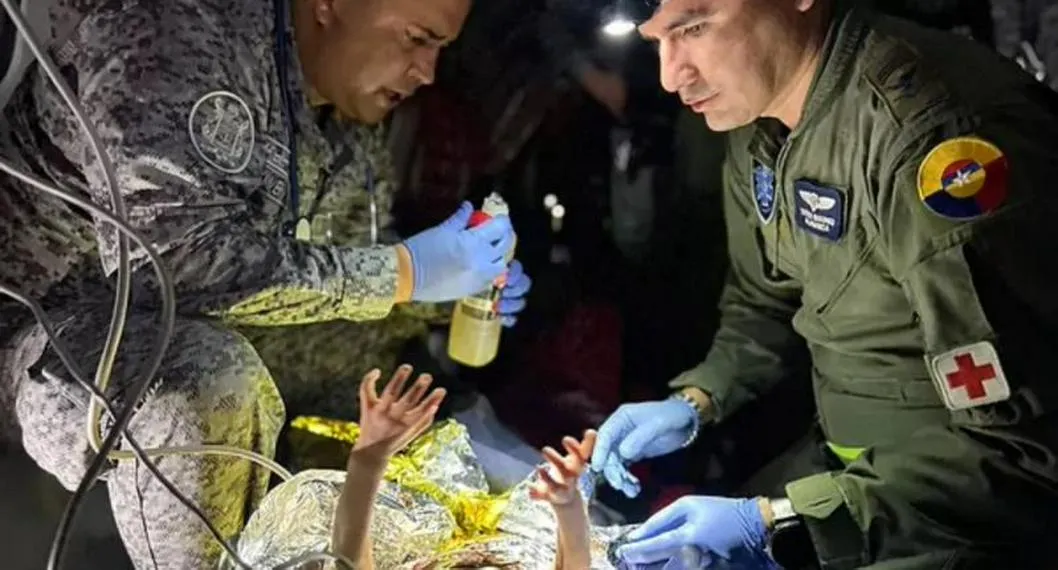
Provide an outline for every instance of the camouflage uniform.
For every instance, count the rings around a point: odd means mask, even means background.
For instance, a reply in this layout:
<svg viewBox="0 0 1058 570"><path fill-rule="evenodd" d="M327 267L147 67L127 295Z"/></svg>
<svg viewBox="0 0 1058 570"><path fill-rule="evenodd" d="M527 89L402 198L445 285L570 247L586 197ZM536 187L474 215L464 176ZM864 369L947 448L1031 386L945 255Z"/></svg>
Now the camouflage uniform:
<svg viewBox="0 0 1058 570"><path fill-rule="evenodd" d="M176 283L178 316L173 340L157 379L130 428L146 448L207 442L233 445L271 456L285 409L267 365L241 331L250 326L300 325L332 321L379 319L391 311L396 285L396 255L390 247L344 247L298 242L280 236L288 198L285 115L274 56L273 3L254 0L181 2L101 1L52 52L115 164L130 223L160 251ZM83 369L93 370L106 333L117 257L116 232L81 212L4 178L0 183L0 280L40 299ZM68 488L76 486L91 455L84 437L86 394L71 381L52 383L40 371L64 375L42 332L18 306L0 300L0 405L0 417L16 416L26 451ZM101 170L76 121L43 75L33 70L7 108L3 155L104 205L111 204ZM106 474L118 526L137 568L204 568L213 565L220 551L199 523L135 462L122 462ZM234 536L265 490L269 474L245 462L224 457L180 457L159 459L160 469L207 512L225 535ZM153 276L142 252L133 247L133 293L131 313L108 394L121 406L125 390L142 366L157 329L159 300ZM307 208L311 205L315 173L333 151L314 111L300 104L297 121ZM321 200L321 212L332 207L350 214L331 223L336 233L356 242L354 227L364 208L352 205L356 175L343 172L332 175L343 190ZM293 60L288 64L292 100L302 102L300 67ZM357 150L350 168L381 159L369 146Z"/></svg>
<svg viewBox="0 0 1058 570"><path fill-rule="evenodd" d="M450 305L407 304L395 306L387 319L364 322L341 320L285 327L237 326L256 348L278 384L290 416L309 414L351 419L358 418L357 392L362 374L371 368L393 371L399 363L400 354L410 340L426 336L430 323L444 323L450 315ZM392 211L396 186L384 129L350 125L332 119L325 122L325 138L299 142L299 165L302 215L313 220L311 241L316 244L366 247L371 245L371 218L366 165L370 164L378 216L379 242L394 243L399 240L392 230Z"/></svg>

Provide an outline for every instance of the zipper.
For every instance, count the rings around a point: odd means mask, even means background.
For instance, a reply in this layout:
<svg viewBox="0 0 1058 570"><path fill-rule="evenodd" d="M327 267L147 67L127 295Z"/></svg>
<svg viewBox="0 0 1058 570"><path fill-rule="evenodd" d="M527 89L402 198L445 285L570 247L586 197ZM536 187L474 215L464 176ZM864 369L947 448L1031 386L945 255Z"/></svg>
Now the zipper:
<svg viewBox="0 0 1058 570"><path fill-rule="evenodd" d="M792 139L792 135L785 140L776 160L774 173L775 197L773 224L773 257L774 261L771 265L771 278L777 280L780 276L780 270L778 267L780 260L780 243L781 233L780 228L784 205L784 187L782 181L783 180L784 162L790 147L790 143Z"/></svg>

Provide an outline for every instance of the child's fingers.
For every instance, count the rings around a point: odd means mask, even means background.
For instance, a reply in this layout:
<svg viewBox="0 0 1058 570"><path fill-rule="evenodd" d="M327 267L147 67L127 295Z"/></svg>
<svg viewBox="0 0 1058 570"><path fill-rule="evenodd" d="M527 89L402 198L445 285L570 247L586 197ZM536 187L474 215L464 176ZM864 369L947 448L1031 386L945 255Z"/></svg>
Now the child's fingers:
<svg viewBox="0 0 1058 570"><path fill-rule="evenodd" d="M383 391L381 398L383 402L392 404L397 401L404 388L405 383L412 371L412 367L408 365L401 365L394 373L389 382Z"/></svg>
<svg viewBox="0 0 1058 570"><path fill-rule="evenodd" d="M590 429L584 432L583 438L579 445L580 453L582 457L590 458L592 456L597 439L598 434L596 430Z"/></svg>
<svg viewBox="0 0 1058 570"><path fill-rule="evenodd" d="M549 470L544 466L540 466L536 469L538 478L549 490L554 489L565 489L565 485L556 481Z"/></svg>
<svg viewBox="0 0 1058 570"><path fill-rule="evenodd" d="M379 401L377 390L377 382L381 375L380 369L373 369L363 376L360 388L361 409L371 409L377 405Z"/></svg>
<svg viewBox="0 0 1058 570"><path fill-rule="evenodd" d="M421 374L395 405L398 410L406 410L412 408L419 403L420 400L432 382L432 377L428 374Z"/></svg>
<svg viewBox="0 0 1058 570"><path fill-rule="evenodd" d="M543 454L545 458L555 469L563 479L563 483L577 479L577 474L567 465L565 460L552 447L544 447Z"/></svg>
<svg viewBox="0 0 1058 570"><path fill-rule="evenodd" d="M567 462L577 465L578 467L586 463L590 457L590 455L584 455L580 447L580 443L575 438L567 436L562 439L562 444L567 453Z"/></svg>
<svg viewBox="0 0 1058 570"><path fill-rule="evenodd" d="M407 429L402 439L401 447L405 446L424 432L431 426L435 419L439 404L434 404L426 409Z"/></svg>
<svg viewBox="0 0 1058 570"><path fill-rule="evenodd" d="M424 399L416 406L405 413L405 418L409 419L413 419L425 413L432 408L439 407L446 395L446 390L443 388L436 388Z"/></svg>

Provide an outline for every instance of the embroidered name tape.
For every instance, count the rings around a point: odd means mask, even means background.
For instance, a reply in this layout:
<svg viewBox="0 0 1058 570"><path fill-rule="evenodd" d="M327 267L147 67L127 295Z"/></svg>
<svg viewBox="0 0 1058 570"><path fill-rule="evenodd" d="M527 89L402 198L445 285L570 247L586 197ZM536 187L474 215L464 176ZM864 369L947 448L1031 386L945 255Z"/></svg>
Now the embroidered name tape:
<svg viewBox="0 0 1058 570"><path fill-rule="evenodd" d="M845 228L845 196L843 192L837 189L817 184L804 180L799 180L794 183L795 197L795 209L794 214L796 226L807 232L831 241L838 241L843 235Z"/></svg>

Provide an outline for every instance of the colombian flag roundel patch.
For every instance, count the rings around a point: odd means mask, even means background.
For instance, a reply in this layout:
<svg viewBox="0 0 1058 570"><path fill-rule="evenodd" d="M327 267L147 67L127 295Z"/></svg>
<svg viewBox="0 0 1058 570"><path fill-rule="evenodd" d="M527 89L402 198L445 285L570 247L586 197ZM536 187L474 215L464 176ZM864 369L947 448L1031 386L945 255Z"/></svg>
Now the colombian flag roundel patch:
<svg viewBox="0 0 1058 570"><path fill-rule="evenodd" d="M947 140L935 146L921 163L918 174L918 191L921 201L934 213L949 219L966 220L987 214L997 209L1007 197L1008 165L1006 157L994 144L976 137L960 137Z"/></svg>

